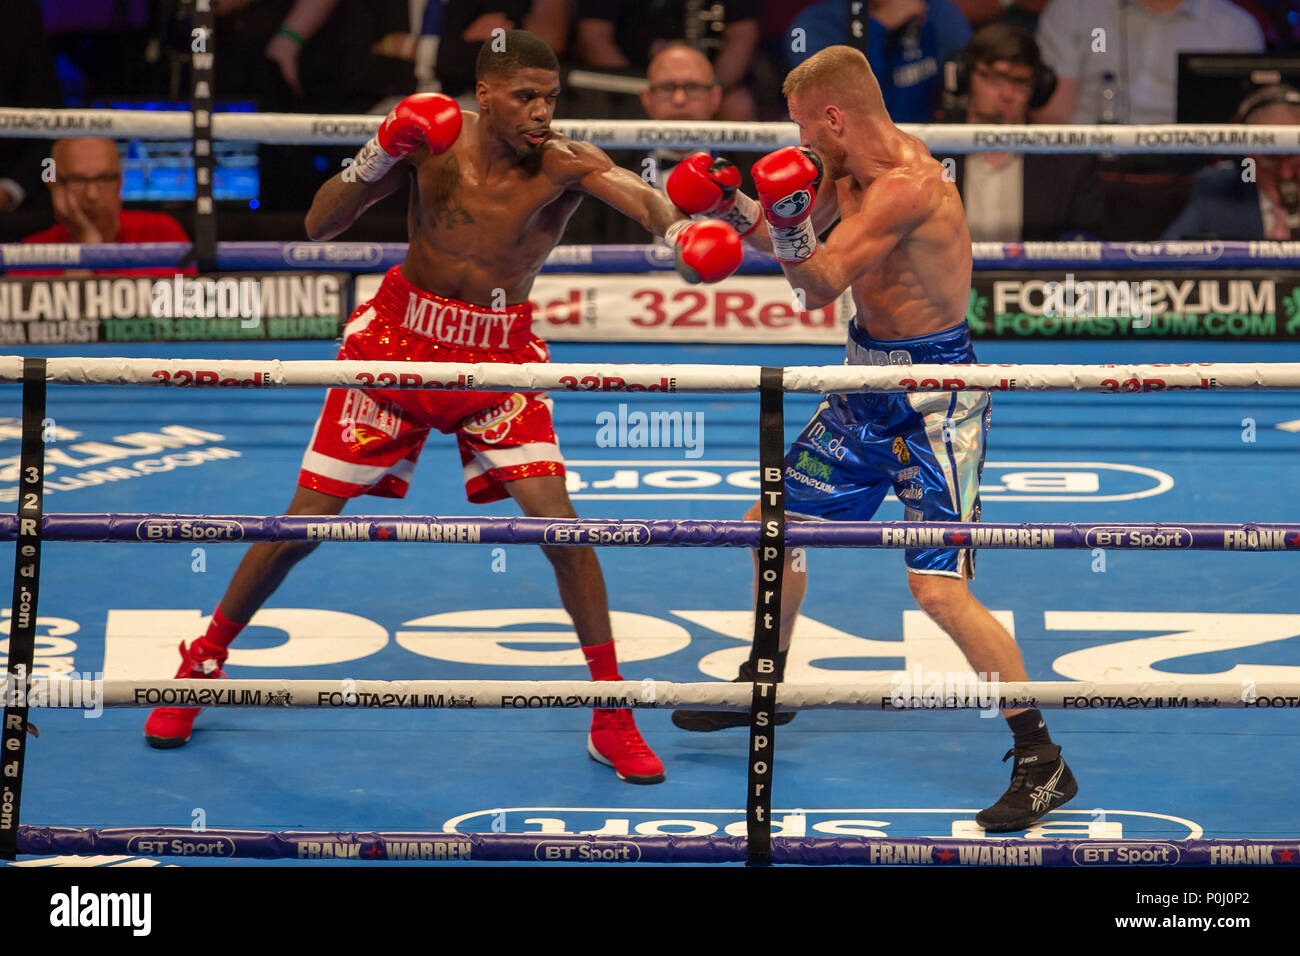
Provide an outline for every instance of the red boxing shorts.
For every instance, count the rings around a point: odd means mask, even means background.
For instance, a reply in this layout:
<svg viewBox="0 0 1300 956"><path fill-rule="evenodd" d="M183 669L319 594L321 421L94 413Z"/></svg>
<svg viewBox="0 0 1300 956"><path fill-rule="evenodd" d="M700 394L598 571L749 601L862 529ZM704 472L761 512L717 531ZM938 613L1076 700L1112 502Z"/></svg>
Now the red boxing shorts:
<svg viewBox="0 0 1300 956"><path fill-rule="evenodd" d="M299 485L345 499L366 494L404 498L416 462L430 429L457 435L468 500L477 504L507 498L503 482L530 477L565 474L551 416L552 403L544 393L520 393L330 388L301 466ZM398 266L389 270L374 298L356 309L346 326L338 360L350 360L517 364L550 361L546 344L532 333L530 302L494 310L434 295L408 283Z"/></svg>

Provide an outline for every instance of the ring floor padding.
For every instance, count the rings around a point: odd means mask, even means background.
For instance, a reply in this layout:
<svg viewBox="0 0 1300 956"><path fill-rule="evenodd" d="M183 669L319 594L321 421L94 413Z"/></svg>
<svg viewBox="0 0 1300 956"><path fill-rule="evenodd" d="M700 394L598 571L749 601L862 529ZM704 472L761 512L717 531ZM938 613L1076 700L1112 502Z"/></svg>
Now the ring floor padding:
<svg viewBox="0 0 1300 956"><path fill-rule="evenodd" d="M143 742L144 711L34 712L42 737L30 742L22 806L24 823L75 826L163 825L224 828L727 834L743 833L745 731L693 735L674 728L667 713L639 713L639 724L669 770L662 786L631 787L585 755L587 713L552 709L524 712L205 711L187 747L155 752ZM226 669L231 677L581 679L587 676L544 557L535 547L326 544L296 570L238 642ZM996 395L983 485L986 521L1296 521L1299 516L1300 393L1229 393L1127 395ZM1256 674L1274 679L1300 678L1300 620L1296 555L1170 552L988 552L979 554L974 592L1018 636L1032 680ZM306 390L231 392L52 386L48 512L273 513L287 505L322 393ZM1300 808L1291 791L1299 712L1291 711L1049 713L1049 727L1080 782L1079 796L1030 837L1295 837ZM779 834L969 836L973 813L1000 795L1008 780L1006 723L969 713L806 713L778 733L774 795ZM755 497L758 397L555 394L555 418L578 513L592 517L739 518ZM197 635L245 548L240 545L47 544L44 549L37 668L128 678L171 677L178 644ZM606 549L601 554L628 678L731 679L751 637L750 554L739 550ZM788 673L798 680L963 667L955 648L914 606L899 552L823 551L810 555L810 588ZM1120 342L977 344L982 362L1300 361L1300 344ZM828 347L557 344L554 361L839 364L843 350ZM479 509L466 503L453 439L431 436L407 500L367 498L351 511L388 514L514 514L509 501ZM42 355L274 358L331 358L331 342L68 346ZM637 413L682 413L679 447L635 447ZM17 483L19 388L5 393L3 488ZM815 397L787 398L788 440L814 411ZM604 447L622 416L626 447ZM878 517L901 520L902 507L890 498ZM187 863L110 857L99 864Z"/></svg>

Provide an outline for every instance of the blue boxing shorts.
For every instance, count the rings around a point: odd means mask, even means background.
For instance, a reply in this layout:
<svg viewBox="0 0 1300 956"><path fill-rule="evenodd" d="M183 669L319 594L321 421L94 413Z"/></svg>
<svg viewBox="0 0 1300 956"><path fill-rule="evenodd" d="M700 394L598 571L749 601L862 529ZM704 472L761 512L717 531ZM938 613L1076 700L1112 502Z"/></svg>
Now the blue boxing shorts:
<svg viewBox="0 0 1300 956"><path fill-rule="evenodd" d="M991 414L991 399L987 392L951 391L944 392L828 394L787 453L784 473L787 517L817 520L871 520L891 487L905 507L905 521L978 521L980 516L979 484L984 461L986 436ZM975 363L967 322L932 335L892 340L873 339L854 322L849 323L846 365L895 365ZM973 549L908 548L904 555L909 572L973 578Z"/></svg>

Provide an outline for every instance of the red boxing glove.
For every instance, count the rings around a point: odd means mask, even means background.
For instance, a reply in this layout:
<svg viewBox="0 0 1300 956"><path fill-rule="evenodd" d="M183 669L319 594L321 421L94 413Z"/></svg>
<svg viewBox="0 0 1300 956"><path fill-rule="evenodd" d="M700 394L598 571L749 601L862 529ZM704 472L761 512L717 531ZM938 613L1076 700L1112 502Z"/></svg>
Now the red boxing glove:
<svg viewBox="0 0 1300 956"><path fill-rule="evenodd" d="M786 147L763 157L753 166L752 171L761 203L767 219L776 257L781 262L801 262L811 257L817 249L816 233L811 221L811 214L823 171L820 157L811 150L800 147Z"/></svg>
<svg viewBox="0 0 1300 956"><path fill-rule="evenodd" d="M688 214L718 219L732 226L742 237L752 231L762 213L754 201L739 191L740 175L738 168L728 160L720 157L715 160L706 152L697 152L687 157L673 168L666 183L667 195L677 207Z"/></svg>
<svg viewBox="0 0 1300 956"><path fill-rule="evenodd" d="M367 183L381 179L400 159L425 146L436 155L449 149L459 135L462 125L462 115L459 105L452 99L440 93L423 93L409 96L398 103L381 124L376 134L357 154L353 167L358 177Z"/></svg>
<svg viewBox="0 0 1300 956"><path fill-rule="evenodd" d="M744 255L741 240L735 229L723 222L712 220L694 222L682 220L672 224L665 233L665 240L674 250L677 270L687 282L694 284L699 282L712 283L728 277L739 267Z"/></svg>

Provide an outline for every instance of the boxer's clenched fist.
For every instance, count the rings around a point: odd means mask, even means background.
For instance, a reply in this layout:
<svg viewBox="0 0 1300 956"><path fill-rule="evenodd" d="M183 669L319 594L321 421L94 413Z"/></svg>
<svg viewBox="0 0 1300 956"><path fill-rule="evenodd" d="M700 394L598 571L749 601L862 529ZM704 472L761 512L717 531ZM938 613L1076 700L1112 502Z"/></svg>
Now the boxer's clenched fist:
<svg viewBox="0 0 1300 956"><path fill-rule="evenodd" d="M687 282L694 284L700 282L710 283L719 281L731 275L739 266L743 257L741 240L735 229L722 221L706 220L695 222L684 220L672 224L665 233L665 240L674 250L677 270Z"/></svg>
<svg viewBox="0 0 1300 956"><path fill-rule="evenodd" d="M449 97L437 92L410 95L398 103L381 124L377 133L358 153L354 162L355 173L364 182L373 182L381 178L401 159L422 147L435 154L443 153L452 146L461 130L462 117L459 105Z"/></svg>
<svg viewBox="0 0 1300 956"><path fill-rule="evenodd" d="M761 214L757 204L739 190L740 173L735 164L721 157L715 159L705 152L697 152L687 157L673 168L666 183L666 191L671 201L680 209L690 215L699 215L720 220L729 224L743 237L753 230Z"/></svg>
<svg viewBox="0 0 1300 956"><path fill-rule="evenodd" d="M817 249L816 233L811 221L812 210L823 171L820 157L812 151L801 147L786 147L765 156L751 168L761 204L767 219L776 258L783 262L799 262L810 258Z"/></svg>

